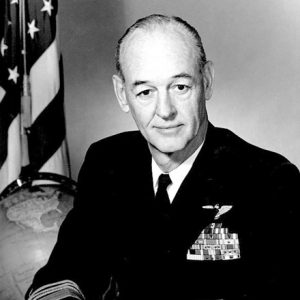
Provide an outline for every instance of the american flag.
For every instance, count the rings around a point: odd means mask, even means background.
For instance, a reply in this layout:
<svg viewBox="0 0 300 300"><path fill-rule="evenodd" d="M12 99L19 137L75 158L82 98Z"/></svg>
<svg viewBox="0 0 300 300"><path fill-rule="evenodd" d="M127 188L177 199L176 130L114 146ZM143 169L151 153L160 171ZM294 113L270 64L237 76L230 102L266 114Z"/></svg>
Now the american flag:
<svg viewBox="0 0 300 300"><path fill-rule="evenodd" d="M1 0L0 9L0 107L0 193L10 183L16 179L24 169L31 172L49 172L69 176L69 165L67 157L66 131L64 111L62 62L58 44L57 31L57 0ZM28 147L24 148L21 138L24 111L30 114L30 125L26 129ZM21 111L21 97L24 93L23 80L27 72L29 86L24 88L29 91L29 100ZM28 151L29 165L25 166L21 159Z"/></svg>

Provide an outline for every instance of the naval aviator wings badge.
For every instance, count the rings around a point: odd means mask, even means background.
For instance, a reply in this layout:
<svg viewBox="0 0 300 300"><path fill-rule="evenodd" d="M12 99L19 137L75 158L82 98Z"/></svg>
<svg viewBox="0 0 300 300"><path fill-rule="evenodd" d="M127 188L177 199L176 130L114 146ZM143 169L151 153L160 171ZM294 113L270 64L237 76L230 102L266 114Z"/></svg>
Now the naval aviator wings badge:
<svg viewBox="0 0 300 300"><path fill-rule="evenodd" d="M222 223L217 221L220 217L222 215L232 209L232 205L225 205L220 207L218 204L214 206L211 205L203 206L204 209L217 209L217 213L214 218L215 222L211 223L205 228L202 231L195 242L193 244L188 250L187 255L187 260L197 260L201 261L208 260L231 260L240 258L240 251L238 235L237 233L231 233L228 228L222 226Z"/></svg>

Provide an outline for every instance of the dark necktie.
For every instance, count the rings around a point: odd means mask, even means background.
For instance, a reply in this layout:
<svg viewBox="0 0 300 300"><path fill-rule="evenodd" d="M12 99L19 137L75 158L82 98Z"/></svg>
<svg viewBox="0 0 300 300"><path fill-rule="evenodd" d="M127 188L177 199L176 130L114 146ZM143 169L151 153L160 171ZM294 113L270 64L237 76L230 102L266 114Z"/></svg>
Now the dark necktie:
<svg viewBox="0 0 300 300"><path fill-rule="evenodd" d="M159 208L161 212L166 213L169 211L170 207L170 202L167 191L167 188L172 181L171 180L169 174L162 174L159 176L158 183L158 187L157 192L155 198L157 205Z"/></svg>

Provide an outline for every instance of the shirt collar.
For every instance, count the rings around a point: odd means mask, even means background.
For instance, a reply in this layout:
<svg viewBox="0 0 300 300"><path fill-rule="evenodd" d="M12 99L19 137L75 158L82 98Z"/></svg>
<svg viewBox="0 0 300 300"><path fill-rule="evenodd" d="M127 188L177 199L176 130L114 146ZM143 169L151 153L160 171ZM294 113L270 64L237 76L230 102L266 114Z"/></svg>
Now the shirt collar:
<svg viewBox="0 0 300 300"><path fill-rule="evenodd" d="M190 170L194 162L202 147L204 142L202 142L202 143L190 157L188 158L175 169L173 170L169 173L172 183L173 184L177 185L179 187ZM155 161L152 156L152 174L154 191L158 190L157 189L158 182L158 178L160 174L164 173L159 167Z"/></svg>

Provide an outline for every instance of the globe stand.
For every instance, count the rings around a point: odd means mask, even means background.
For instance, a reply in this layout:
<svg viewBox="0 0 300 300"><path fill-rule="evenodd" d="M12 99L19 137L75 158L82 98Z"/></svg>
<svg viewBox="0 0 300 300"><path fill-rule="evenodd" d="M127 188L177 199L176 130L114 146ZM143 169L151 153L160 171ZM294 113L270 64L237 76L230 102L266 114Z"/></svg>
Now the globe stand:
<svg viewBox="0 0 300 300"><path fill-rule="evenodd" d="M17 179L9 184L0 194L0 201L5 198L23 188L27 188L41 184L35 181L48 181L47 185L51 185L50 181L53 184L60 184L62 188L73 195L75 195L77 190L77 182L65 176L53 173L45 172L39 172L35 173L21 176Z"/></svg>

